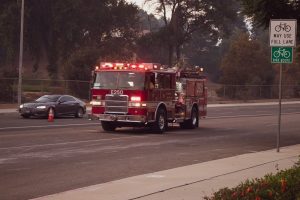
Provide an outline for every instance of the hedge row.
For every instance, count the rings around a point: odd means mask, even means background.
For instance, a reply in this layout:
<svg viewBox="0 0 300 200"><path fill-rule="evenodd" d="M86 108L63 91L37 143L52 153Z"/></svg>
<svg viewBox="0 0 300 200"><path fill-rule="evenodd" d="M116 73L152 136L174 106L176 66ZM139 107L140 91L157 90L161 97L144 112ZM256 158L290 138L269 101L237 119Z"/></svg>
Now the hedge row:
<svg viewBox="0 0 300 200"><path fill-rule="evenodd" d="M214 193L212 197L206 197L203 199L210 200L300 200L300 159L292 168L285 170L280 171L276 174L269 174L262 178L258 179L248 180L234 188L230 189L228 188L224 188L215 193Z"/></svg>

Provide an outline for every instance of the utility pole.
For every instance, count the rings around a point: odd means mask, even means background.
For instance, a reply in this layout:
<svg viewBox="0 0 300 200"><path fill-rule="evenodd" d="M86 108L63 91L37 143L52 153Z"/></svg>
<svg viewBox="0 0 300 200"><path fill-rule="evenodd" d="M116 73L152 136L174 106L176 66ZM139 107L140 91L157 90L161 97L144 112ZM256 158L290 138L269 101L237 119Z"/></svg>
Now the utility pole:
<svg viewBox="0 0 300 200"><path fill-rule="evenodd" d="M23 43L24 25L24 0L22 0L21 11L21 17L20 34L20 45L19 60L18 83L18 105L21 105L22 91L22 75L23 57Z"/></svg>

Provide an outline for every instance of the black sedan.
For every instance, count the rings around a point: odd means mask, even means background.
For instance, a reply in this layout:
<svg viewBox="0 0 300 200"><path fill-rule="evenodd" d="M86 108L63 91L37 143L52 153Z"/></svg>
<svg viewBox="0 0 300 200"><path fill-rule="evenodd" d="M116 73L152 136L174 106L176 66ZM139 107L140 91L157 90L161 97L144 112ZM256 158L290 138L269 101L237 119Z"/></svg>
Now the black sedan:
<svg viewBox="0 0 300 200"><path fill-rule="evenodd" d="M68 95L44 95L32 102L26 103L20 105L19 110L20 115L24 118L28 118L31 116L43 117L47 117L51 111L54 115L54 117L63 116L74 116L81 119L86 112L86 104L82 101L75 97Z"/></svg>

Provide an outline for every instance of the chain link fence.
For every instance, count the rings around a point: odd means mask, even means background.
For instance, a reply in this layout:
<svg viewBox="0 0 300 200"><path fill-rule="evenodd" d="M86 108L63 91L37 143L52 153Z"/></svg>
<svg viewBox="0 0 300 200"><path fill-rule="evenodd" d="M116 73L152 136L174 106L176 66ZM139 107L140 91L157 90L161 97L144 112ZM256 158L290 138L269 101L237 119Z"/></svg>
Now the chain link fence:
<svg viewBox="0 0 300 200"><path fill-rule="evenodd" d="M279 97L279 85L225 85L213 84L209 84L208 87L208 96L209 100L213 101L224 100L242 100L246 101L249 100L272 99L278 99ZM300 85L282 85L282 98L288 99L295 98L299 98L300 96Z"/></svg>
<svg viewBox="0 0 300 200"><path fill-rule="evenodd" d="M61 80L39 79L22 79L22 102L26 102L31 101L43 95L50 94L67 94L72 95L86 101L90 100L90 88L91 84L89 81L69 80ZM2 78L0 81L0 103L17 103L18 78Z"/></svg>
<svg viewBox="0 0 300 200"><path fill-rule="evenodd" d="M89 81L69 80L61 80L39 79L31 80L33 79L22 79L22 102L27 102L36 99L42 95L49 94L67 94L72 95L86 101L90 101L90 90L91 84ZM212 84L208 84L208 98L209 102L223 101L230 100L244 100L269 99L278 99L278 85L232 85ZM2 78L0 81L0 103L17 103L17 98L18 78ZM300 98L300 85L282 85L282 92L283 98L289 99L290 98Z"/></svg>

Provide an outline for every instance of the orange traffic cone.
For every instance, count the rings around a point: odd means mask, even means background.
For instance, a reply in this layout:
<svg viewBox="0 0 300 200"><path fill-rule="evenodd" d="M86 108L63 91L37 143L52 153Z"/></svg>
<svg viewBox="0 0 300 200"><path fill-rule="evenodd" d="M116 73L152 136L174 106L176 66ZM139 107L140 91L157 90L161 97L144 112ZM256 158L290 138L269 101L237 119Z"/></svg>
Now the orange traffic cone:
<svg viewBox="0 0 300 200"><path fill-rule="evenodd" d="M53 122L54 120L54 115L53 110L51 107L48 114L48 122Z"/></svg>

